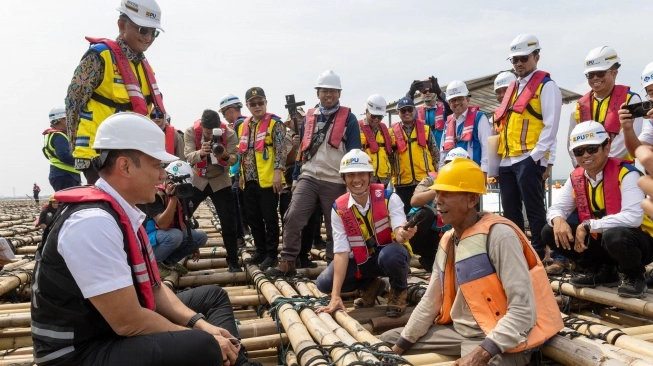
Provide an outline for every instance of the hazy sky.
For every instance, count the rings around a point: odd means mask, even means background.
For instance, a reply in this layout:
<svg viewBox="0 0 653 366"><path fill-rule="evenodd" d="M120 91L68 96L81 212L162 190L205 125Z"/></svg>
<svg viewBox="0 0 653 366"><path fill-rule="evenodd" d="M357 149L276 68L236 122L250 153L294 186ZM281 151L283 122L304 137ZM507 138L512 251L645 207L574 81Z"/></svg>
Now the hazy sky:
<svg viewBox="0 0 653 366"><path fill-rule="evenodd" d="M617 80L640 92L639 77L645 65L653 60L653 53L646 37L653 12L653 1L647 0L622 2L606 1L544 1L540 2L490 1L259 1L160 0L164 31L145 54L156 72L158 83L175 126L183 130L194 122L205 108L217 109L219 99L228 92L243 98L248 87L259 86L265 89L269 102L268 111L286 117L284 95L293 93L308 104L316 103L314 87L317 76L326 69L332 69L341 76L343 87L341 103L361 115L366 97L377 92L391 102L404 94L412 80L435 75L443 85L454 79L467 80L510 68L507 58L509 42L519 33L532 33L539 37L542 48L539 68L548 71L559 86L584 94L589 90L583 71L583 59L591 48L606 45L614 47L623 61ZM0 134L0 166L5 173L0 183L0 196L31 194L31 185L37 181L45 194L53 191L48 182L49 163L41 153L43 142L42 131L48 127L48 112L53 106L62 105L73 72L88 45L83 36L116 38L119 1L89 0L27 1L21 0L4 0L0 14L3 81L0 85L0 100L5 133ZM571 106L564 106L558 137L558 160L554 168L554 178L564 178L571 169L565 143Z"/></svg>

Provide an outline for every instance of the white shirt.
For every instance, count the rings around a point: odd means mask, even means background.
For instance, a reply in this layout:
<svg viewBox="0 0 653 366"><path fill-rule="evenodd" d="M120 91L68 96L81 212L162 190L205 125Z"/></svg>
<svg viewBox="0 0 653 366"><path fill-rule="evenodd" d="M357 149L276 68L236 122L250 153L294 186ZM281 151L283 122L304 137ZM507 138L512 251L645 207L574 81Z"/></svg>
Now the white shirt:
<svg viewBox="0 0 653 366"><path fill-rule="evenodd" d="M521 155L512 157L506 157L501 160L500 166L511 166L531 156L535 162L540 161L540 165L546 167L548 162L545 157L546 153L552 150L558 129L562 103L562 97L559 89L554 81L550 80L543 86L540 96L540 100L544 127L540 133L538 140L534 149ZM524 88L533 75L536 70L532 73L524 78L517 79L518 87L518 95L522 92Z"/></svg>
<svg viewBox="0 0 653 366"><path fill-rule="evenodd" d="M611 157L622 159L626 158L629 153L626 147L623 131L621 128L619 134L615 136L611 143L611 149L609 155ZM643 121L641 117L639 117L634 120L633 127L636 135L640 135L643 130ZM568 137L570 136L573 129L578 123L574 117L575 115L575 110L570 117ZM628 105L639 103L642 101L638 94L634 94L629 101ZM576 167L577 163L573 153L567 149L572 163L572 166ZM567 139L567 148L569 147L569 139ZM597 100L601 101L602 99L595 97Z"/></svg>
<svg viewBox="0 0 653 366"><path fill-rule="evenodd" d="M481 115L477 127L477 133L481 146L481 167L482 171L487 173L488 167L488 138L491 134L492 129L486 115L479 110ZM445 126L445 133L442 134L442 139L439 146L441 147L440 154L440 167L442 167L446 158L446 152L443 148L446 137L446 124ZM456 118L456 129L453 136L455 136L461 124L465 122L469 108ZM472 141L469 141L467 151L469 155L473 160L473 150Z"/></svg>
<svg viewBox="0 0 653 366"><path fill-rule="evenodd" d="M638 139L643 143L647 143L651 145L653 145L653 121L651 120L645 120L647 121L643 121L641 133L639 134Z"/></svg>
<svg viewBox="0 0 653 366"><path fill-rule="evenodd" d="M616 214L608 215L600 219L590 219L590 232L601 233L609 228L622 227L636 228L640 226L644 216L643 210L640 204L644 199L644 194L637 185L638 180L640 175L635 171L631 171L624 176L621 185L621 211ZM576 202L573 193L573 186L569 178L562 188L560 194L547 212L547 222L553 227L552 220L556 217L562 217L566 219L576 207ZM596 175L596 180L592 180L585 172L585 175L592 187L596 187L603 179L603 171Z"/></svg>
<svg viewBox="0 0 653 366"><path fill-rule="evenodd" d="M353 257L342 220L334 207L331 213L331 218L333 242L333 252L336 253L349 252L352 259ZM403 207L403 203L399 197L399 196L393 193L388 200L388 208L390 219L390 224L393 231L406 222L406 218ZM371 198L369 196L366 205L362 206L355 201L353 197L350 196L347 207L350 208L355 205L361 215L366 215L370 207Z"/></svg>
<svg viewBox="0 0 653 366"><path fill-rule="evenodd" d="M122 232L115 219L107 212L98 208L91 208L78 211L74 213L62 224L58 238L58 252L62 257L85 298L89 298L120 289L133 285L132 274L124 247L124 242ZM101 177L94 185L115 199L125 211L136 234L146 215L136 207L130 205Z"/></svg>

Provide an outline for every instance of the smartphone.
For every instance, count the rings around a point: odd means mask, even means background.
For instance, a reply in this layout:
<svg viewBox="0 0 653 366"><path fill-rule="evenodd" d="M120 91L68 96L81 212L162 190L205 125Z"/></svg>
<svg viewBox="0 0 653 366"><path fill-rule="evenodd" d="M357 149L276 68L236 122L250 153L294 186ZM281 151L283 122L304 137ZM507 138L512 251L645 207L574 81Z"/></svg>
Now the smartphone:
<svg viewBox="0 0 653 366"><path fill-rule="evenodd" d="M418 90L422 93L423 93L432 88L431 81L429 80L425 80L423 81L419 81L421 82L417 83L417 90Z"/></svg>
<svg viewBox="0 0 653 366"><path fill-rule="evenodd" d="M630 111L630 113L633 118L644 117L646 117L648 113L652 108L653 110L653 101L648 100L643 102L638 103L624 106Z"/></svg>

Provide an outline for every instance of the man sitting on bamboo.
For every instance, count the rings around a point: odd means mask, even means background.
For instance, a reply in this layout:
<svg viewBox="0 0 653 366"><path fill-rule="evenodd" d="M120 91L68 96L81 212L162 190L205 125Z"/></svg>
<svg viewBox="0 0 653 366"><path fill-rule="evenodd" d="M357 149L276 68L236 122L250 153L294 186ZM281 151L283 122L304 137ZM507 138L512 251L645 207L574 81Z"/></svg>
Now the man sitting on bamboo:
<svg viewBox="0 0 653 366"><path fill-rule="evenodd" d="M529 361L529 349L539 346L562 329L563 325L544 267L525 234L512 222L498 215L478 212L474 209L482 194L486 193L484 173L476 163L468 159L458 158L441 167L432 189L437 191L435 201L443 222L454 227L441 238L430 282L421 300L412 313L405 327L387 331L380 338L394 345L393 350L400 354L412 349L415 353L434 352L459 358L453 365L526 365Z"/></svg>
<svg viewBox="0 0 653 366"><path fill-rule="evenodd" d="M342 158L339 171L349 191L335 200L331 214L333 229L334 251L334 259L315 282L320 291L332 294L329 305L318 310L330 313L337 310L346 310L341 298L341 292L363 289L362 296L354 301L356 308L373 306L377 295L385 290L385 284L378 276L388 276L390 284L390 295L385 314L390 317L399 317L406 307L407 284L410 256L409 251L404 244L415 234L417 227L405 228L406 220L401 199L389 190L385 190L383 184L369 184L374 171L371 158L359 149L353 149Z"/></svg>

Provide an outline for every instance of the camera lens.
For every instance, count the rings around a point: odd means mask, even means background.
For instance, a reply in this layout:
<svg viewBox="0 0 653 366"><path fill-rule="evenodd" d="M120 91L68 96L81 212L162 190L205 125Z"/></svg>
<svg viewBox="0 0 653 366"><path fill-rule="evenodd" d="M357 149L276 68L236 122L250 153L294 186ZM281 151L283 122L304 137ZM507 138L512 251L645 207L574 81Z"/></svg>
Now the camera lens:
<svg viewBox="0 0 653 366"><path fill-rule="evenodd" d="M212 145L212 149L213 153L217 155L221 155L224 153L225 149L223 145L216 143Z"/></svg>

